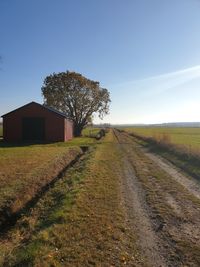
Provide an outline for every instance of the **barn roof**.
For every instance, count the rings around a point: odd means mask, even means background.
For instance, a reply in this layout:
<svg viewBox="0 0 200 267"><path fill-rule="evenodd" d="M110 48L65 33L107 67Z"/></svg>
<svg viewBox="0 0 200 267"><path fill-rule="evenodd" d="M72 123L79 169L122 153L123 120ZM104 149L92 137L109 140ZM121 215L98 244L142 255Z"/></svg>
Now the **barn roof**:
<svg viewBox="0 0 200 267"><path fill-rule="evenodd" d="M57 114L58 115L66 118L69 119L64 113L60 112L55 109L51 107L49 107L45 105L40 104L36 102L33 101L16 109L1 116L2 118L8 115L9 114L13 113L29 105L34 104L39 106L49 111Z"/></svg>

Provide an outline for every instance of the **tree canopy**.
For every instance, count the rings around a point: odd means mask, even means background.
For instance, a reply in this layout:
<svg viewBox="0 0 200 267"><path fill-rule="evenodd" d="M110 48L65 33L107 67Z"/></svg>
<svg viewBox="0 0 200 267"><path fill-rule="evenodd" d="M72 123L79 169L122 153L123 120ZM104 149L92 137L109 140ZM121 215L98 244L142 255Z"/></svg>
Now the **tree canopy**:
<svg viewBox="0 0 200 267"><path fill-rule="evenodd" d="M74 136L80 136L82 130L91 120L94 113L98 114L99 117L102 118L109 113L110 95L107 89L100 87L100 83L96 81L91 80L78 73L74 72L66 71L67 72L54 73L46 77L43 84L42 89L42 94L44 98L44 104L48 106L52 107L64 113L69 118L74 122Z"/></svg>

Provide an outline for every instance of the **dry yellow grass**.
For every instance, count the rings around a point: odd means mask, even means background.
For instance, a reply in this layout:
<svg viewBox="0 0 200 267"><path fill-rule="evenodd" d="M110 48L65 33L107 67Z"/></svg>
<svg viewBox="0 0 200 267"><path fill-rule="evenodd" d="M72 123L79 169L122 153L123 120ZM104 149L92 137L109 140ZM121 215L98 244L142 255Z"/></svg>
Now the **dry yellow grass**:
<svg viewBox="0 0 200 267"><path fill-rule="evenodd" d="M128 128L124 128L127 132L132 133L134 133L142 136L149 137L156 139L164 139L165 137L169 140L165 140L169 143L169 142L175 145L183 145L191 149L200 149L200 128L184 127L173 127L175 128L169 127L130 127Z"/></svg>
<svg viewBox="0 0 200 267"><path fill-rule="evenodd" d="M1 183L0 192L0 224L5 221L5 214L10 216L13 212L14 214L24 207L28 201L30 201L39 190L57 176L59 172L77 156L81 151L81 149L77 147L70 148L53 146L42 145L40 146L12 147L8 147L0 148L0 185Z"/></svg>
<svg viewBox="0 0 200 267"><path fill-rule="evenodd" d="M15 227L9 234L7 240L7 244L4 239L0 244L0 262L9 266L83 266L134 266L137 261L137 266L143 265L136 260L139 258L138 252L135 246L135 239L134 235L130 235L130 229L127 228L124 211L121 200L120 186L121 180L120 153L116 145L112 133L109 133L103 141L88 155L64 175L46 195L42 197L31 213L19 221Z"/></svg>

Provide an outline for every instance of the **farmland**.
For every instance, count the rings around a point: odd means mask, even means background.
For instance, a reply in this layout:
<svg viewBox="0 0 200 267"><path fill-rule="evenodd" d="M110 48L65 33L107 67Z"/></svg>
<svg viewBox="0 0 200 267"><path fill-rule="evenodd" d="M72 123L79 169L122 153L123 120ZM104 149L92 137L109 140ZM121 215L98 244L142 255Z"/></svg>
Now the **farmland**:
<svg viewBox="0 0 200 267"><path fill-rule="evenodd" d="M0 266L115 266L153 266L200 266L200 232L199 227L200 219L199 215L200 205L200 186L197 180L150 150L145 142L123 131L111 129L104 138L98 141L94 138L86 137L89 130L85 130L85 137L75 138L70 142L41 145L1 147L1 173L2 184L5 190L0 191L3 203L10 203L10 196L15 196L15 206L22 201L18 192L23 188L23 194L27 195L29 184L34 188L39 182L38 177L49 177L40 175L51 173L56 167L67 165L68 161L62 162L63 158L70 158L71 153L82 153L73 165L62 172L57 180L52 184L28 207L23 212L18 219L1 233L0 240ZM84 154L80 150L80 146L89 148ZM7 167L8 161L11 167ZM5 177L9 178L6 182Z"/></svg>
<svg viewBox="0 0 200 267"><path fill-rule="evenodd" d="M135 245L135 236L130 234L130 230L124 220L125 216L120 199L120 156L116 149L115 140L111 131L103 141L96 143L96 146L92 145L90 151L86 154L70 169L66 172L64 172L62 176L48 192L42 196L29 212L25 213L17 222L0 240L0 266L90 266L91 264L97 266L106 266L109 262L114 265L119 266L127 263L132 264L137 261L139 265L143 265L143 260ZM84 137L82 141L78 139L78 143L83 143Z"/></svg>
<svg viewBox="0 0 200 267"><path fill-rule="evenodd" d="M1 139L0 146L0 181L1 185L0 192L0 223L1 227L6 222L6 218L12 216L12 214L17 214L22 211L43 188L53 181L65 167L69 165L85 151L82 148L95 145L97 139L88 137L79 138L75 138L70 141L65 143L61 142L49 144L14 144L4 143Z"/></svg>
<svg viewBox="0 0 200 267"><path fill-rule="evenodd" d="M192 128L186 127L188 128L179 127L181 128L176 127L172 128L168 127L134 127L130 128L125 128L126 131L130 133L136 133L136 134L148 137L158 138L162 138L163 135L167 136L169 142L175 144L187 146L193 148L199 148L200 150L200 128Z"/></svg>
<svg viewBox="0 0 200 267"><path fill-rule="evenodd" d="M9 209L9 214L11 215L20 212L28 203L44 186L52 181L67 164L68 164L82 152L79 147L65 147L42 145L44 146L31 145L33 146L11 147L4 147L0 148L0 181L1 185L0 194L0 198L1 224L3 224L8 214L6 211Z"/></svg>

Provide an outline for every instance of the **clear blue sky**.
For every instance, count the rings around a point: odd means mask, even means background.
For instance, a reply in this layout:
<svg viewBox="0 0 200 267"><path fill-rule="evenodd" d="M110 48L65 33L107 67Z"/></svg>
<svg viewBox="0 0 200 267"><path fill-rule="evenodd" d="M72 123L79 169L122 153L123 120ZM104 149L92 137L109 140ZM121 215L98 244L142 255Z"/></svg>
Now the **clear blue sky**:
<svg viewBox="0 0 200 267"><path fill-rule="evenodd" d="M200 0L192 0L87 0L0 0L0 54L2 58L0 65L0 115L33 100L42 103L41 88L44 77L54 72L72 70L81 73L89 78L100 81L102 86L108 88L111 93L112 103L109 117L105 117L104 122L119 123L148 123L182 121L200 121Z"/></svg>

